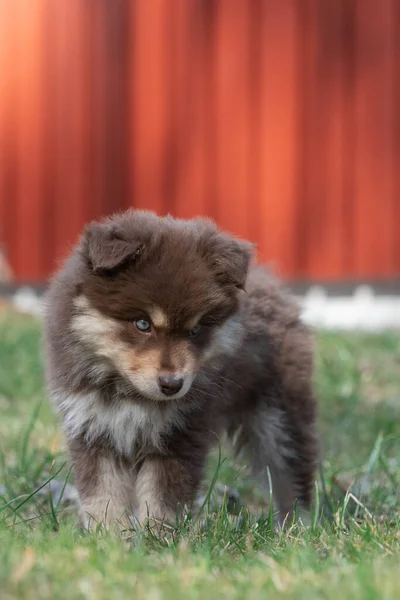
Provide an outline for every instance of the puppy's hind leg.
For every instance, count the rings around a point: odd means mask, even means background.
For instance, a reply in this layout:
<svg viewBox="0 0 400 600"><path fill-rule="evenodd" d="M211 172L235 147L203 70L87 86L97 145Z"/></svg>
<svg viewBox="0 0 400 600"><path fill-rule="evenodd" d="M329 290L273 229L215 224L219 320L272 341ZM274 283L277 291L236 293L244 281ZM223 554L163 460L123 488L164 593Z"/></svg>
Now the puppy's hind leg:
<svg viewBox="0 0 400 600"><path fill-rule="evenodd" d="M309 424L305 427L291 427L287 414L282 410L274 408L266 408L259 411L247 426L247 445L250 452L253 473L262 480L263 484L269 487L269 470L272 487L272 497L278 513L277 519L279 524L287 523L292 519L295 508L303 513L308 512L311 506L315 471L317 459L317 445L313 426Z"/></svg>

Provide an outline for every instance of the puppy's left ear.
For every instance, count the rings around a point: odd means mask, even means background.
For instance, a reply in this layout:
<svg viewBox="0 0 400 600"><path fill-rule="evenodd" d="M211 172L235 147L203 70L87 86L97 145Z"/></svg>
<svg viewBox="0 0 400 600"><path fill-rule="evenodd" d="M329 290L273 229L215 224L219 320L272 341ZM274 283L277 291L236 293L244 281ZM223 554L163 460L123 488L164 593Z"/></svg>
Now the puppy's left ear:
<svg viewBox="0 0 400 600"><path fill-rule="evenodd" d="M214 249L214 266L216 274L218 280L225 284L230 284L239 289L244 289L246 278L253 255L254 245L249 242L236 239L224 234L219 234Z"/></svg>

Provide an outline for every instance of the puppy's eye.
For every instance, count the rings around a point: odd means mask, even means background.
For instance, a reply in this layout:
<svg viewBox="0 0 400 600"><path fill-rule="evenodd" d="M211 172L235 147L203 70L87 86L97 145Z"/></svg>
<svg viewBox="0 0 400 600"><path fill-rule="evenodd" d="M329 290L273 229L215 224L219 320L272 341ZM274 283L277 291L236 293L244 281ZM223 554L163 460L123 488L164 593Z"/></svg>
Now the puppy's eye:
<svg viewBox="0 0 400 600"><path fill-rule="evenodd" d="M145 318L141 318L136 320L135 321L136 328L142 333L146 333L150 332L151 328L151 324L150 320Z"/></svg>
<svg viewBox="0 0 400 600"><path fill-rule="evenodd" d="M199 324L196 325L196 326L192 328L189 332L189 337L193 338L199 335L200 332L202 328L203 327Z"/></svg>

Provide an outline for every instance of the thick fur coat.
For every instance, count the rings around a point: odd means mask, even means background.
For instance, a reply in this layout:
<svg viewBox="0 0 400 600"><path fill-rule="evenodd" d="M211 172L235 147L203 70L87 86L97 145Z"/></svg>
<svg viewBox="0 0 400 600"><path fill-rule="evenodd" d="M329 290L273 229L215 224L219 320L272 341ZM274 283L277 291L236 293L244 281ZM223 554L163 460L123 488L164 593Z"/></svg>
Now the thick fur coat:
<svg viewBox="0 0 400 600"><path fill-rule="evenodd" d="M201 484L207 454L225 432L238 448L248 453L254 474L262 478L267 488L267 470L272 478L273 493L281 521L292 512L295 503L310 507L318 450L315 422L317 410L312 388L313 346L310 331L300 320L298 307L288 292L263 268L251 268L252 246L219 231L211 221L203 219L184 221L140 211L130 211L90 225L61 271L54 278L47 293L46 334L48 387L63 421L82 506L82 516L85 526L133 517L141 522L148 518L173 520L192 505Z"/></svg>

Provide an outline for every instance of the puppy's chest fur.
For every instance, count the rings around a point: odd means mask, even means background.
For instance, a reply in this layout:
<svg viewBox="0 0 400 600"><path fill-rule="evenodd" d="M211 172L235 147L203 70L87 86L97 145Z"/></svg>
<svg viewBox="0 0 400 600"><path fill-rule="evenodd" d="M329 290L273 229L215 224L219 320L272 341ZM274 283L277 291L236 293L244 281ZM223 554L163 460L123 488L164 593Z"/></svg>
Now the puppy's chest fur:
<svg viewBox="0 0 400 600"><path fill-rule="evenodd" d="M146 448L163 451L165 439L174 427L182 427L184 422L184 412L176 407L167 407L164 411L153 405L143 406L132 401L124 399L116 399L108 403L99 398L98 392L89 392L91 393L70 395L63 398L57 397L57 403L64 416L64 425L67 435L70 439L83 438L89 446L100 439L105 440L113 446L118 454L128 457L133 457L138 447L142 450Z"/></svg>

